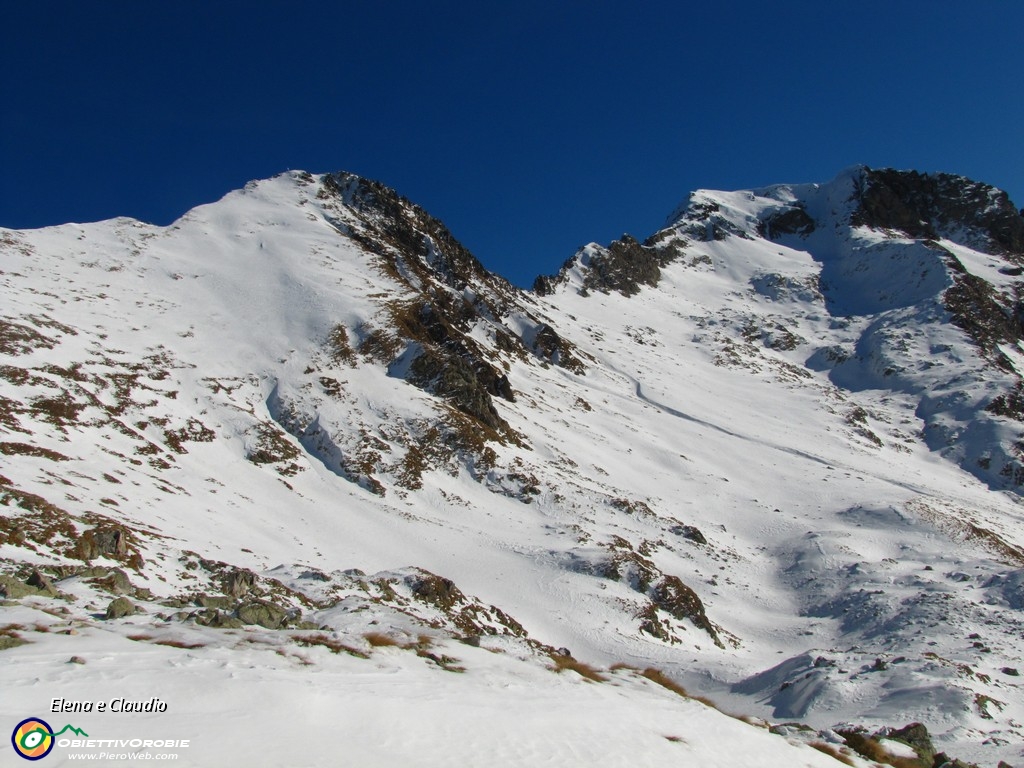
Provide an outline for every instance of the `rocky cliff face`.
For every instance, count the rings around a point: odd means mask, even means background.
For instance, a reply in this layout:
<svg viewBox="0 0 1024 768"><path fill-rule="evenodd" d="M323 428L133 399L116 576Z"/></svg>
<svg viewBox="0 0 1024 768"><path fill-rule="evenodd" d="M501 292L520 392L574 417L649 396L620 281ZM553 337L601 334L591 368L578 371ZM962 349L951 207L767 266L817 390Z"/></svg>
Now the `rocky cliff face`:
<svg viewBox="0 0 1024 768"><path fill-rule="evenodd" d="M950 174L924 174L914 171L881 170L863 169L857 185L857 207L853 214L853 223L877 229L898 230L915 239L939 239L945 237L985 251L995 251L1017 261L1024 255L1024 219L1010 201L1006 193L988 185Z"/></svg>
<svg viewBox="0 0 1024 768"><path fill-rule="evenodd" d="M498 396L513 402L515 396L502 367L503 355L527 352L520 338L509 334L501 322L517 299L515 291L507 282L487 272L439 221L383 185L345 173L324 176L317 197L342 232L375 256L376 266L404 289L404 296L387 303L388 317L385 327L352 329L360 339L355 351L387 365L418 387L446 398L457 410L472 420L472 428L496 439L514 439L515 435L496 410L491 399ZM472 338L473 330L480 329L484 338L496 346L499 333L505 349L488 348ZM335 344L343 348L350 333L342 326L335 329Z"/></svg>
<svg viewBox="0 0 1024 768"><path fill-rule="evenodd" d="M349 453L361 457L355 462L327 451L328 461L341 461L345 475L382 494L384 487L376 475L394 473L386 446L398 442L406 451L397 476L401 485L417 488L424 469L463 462L477 473L489 467L494 453L488 442L520 444L522 438L497 411L495 398L515 403L516 394L507 374L513 361L531 358L580 371L584 363L550 325L537 317L528 297L499 277L488 272L436 218L383 185L345 172L304 181L316 187L316 201L328 223L370 255L370 263L390 285L376 297L377 314L353 325L337 324L331 330L327 344L333 361L353 368L367 362L385 366L389 376L402 379L448 404L433 419L402 436L374 434ZM308 445L333 444L312 416L296 419L286 415L311 410L284 398L277 404L288 430Z"/></svg>

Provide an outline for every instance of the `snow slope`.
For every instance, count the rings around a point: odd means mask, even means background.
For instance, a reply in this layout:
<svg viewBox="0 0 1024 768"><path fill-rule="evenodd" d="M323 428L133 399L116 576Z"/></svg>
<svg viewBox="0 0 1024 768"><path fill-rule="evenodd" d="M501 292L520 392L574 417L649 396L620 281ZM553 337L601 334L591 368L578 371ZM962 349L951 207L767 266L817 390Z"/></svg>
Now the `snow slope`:
<svg viewBox="0 0 1024 768"><path fill-rule="evenodd" d="M171 712L129 721L194 739L191 763L336 765L338 754L369 764L539 763L644 765L675 758L700 764L830 764L830 757L671 692L637 671L654 667L730 712L827 729L843 721L875 729L921 721L947 753L990 763L1022 757L1020 687L1023 538L1015 478L1017 348L1006 332L980 333L949 293L1002 301L1016 290L1013 252L993 246L984 218L938 216L927 233L876 226L870 189L893 181L853 168L832 182L740 192L699 192L649 241L587 246L536 297L490 275L423 211L371 181L295 172L256 182L161 229L126 219L26 232L0 231L3 306L0 333L0 490L4 495L0 557L19 584L37 567L67 599L7 593L6 636L32 641L3 651L4 722L45 715L50 698L163 697ZM123 592L144 612L101 619L109 600ZM337 738L267 743L266 733L307 729ZM95 714L74 716L98 731L127 728L126 723Z"/></svg>

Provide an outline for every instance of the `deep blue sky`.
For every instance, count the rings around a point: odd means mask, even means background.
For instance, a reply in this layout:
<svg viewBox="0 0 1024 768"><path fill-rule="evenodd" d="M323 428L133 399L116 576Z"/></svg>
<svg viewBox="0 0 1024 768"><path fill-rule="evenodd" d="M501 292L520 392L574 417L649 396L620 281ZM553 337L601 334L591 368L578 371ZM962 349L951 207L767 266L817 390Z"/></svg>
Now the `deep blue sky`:
<svg viewBox="0 0 1024 768"><path fill-rule="evenodd" d="M1024 206L1024 98L1024 3L903 0L844 2L646 2L523 0L508 3L383 0L303 2L172 2L4 2L0 56L0 226L23 228L128 215L160 225L253 179L297 168L318 172L346 169L381 180L437 215L487 266L522 285L556 268L583 242L610 240L626 232L645 237L696 187L731 189L794 181L825 181L852 163L960 173L1000 186Z"/></svg>

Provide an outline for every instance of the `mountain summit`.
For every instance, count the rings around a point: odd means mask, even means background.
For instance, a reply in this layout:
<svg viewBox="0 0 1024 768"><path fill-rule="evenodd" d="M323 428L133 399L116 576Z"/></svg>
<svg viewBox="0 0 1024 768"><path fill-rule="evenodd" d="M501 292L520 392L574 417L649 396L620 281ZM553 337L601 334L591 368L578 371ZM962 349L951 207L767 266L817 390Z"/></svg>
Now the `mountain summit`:
<svg viewBox="0 0 1024 768"><path fill-rule="evenodd" d="M767 765L828 765L830 750L856 763L858 744L896 742L926 754L902 726L923 722L936 748L973 760L1021 759L1024 548L1019 490L1024 478L1022 305L1024 221L1002 191L960 177L857 167L824 184L781 185L738 192L697 191L652 237L587 245L528 293L489 273L438 220L385 186L350 174L292 172L248 185L161 228L127 219L30 231L0 230L0 549L10 622L0 632L3 684L19 701L86 698L109 677L102 658L138 665L172 705L214 681L235 704L272 689L299 706L305 684L370 764L385 761L369 742L401 727L412 758L450 747L463 762L479 762L514 732L508 765L541 750L582 765L608 754L634 765L717 758L724 742ZM505 719L457 742L439 738L464 698ZM750 727L680 694L683 684L761 725L799 721L797 726ZM73 679L45 659L75 654L89 661ZM268 712L236 727L255 737L281 714ZM166 733L200 727L201 719L181 714ZM415 703L428 693L444 701L429 717ZM386 723L385 708L410 715L408 724Z"/></svg>

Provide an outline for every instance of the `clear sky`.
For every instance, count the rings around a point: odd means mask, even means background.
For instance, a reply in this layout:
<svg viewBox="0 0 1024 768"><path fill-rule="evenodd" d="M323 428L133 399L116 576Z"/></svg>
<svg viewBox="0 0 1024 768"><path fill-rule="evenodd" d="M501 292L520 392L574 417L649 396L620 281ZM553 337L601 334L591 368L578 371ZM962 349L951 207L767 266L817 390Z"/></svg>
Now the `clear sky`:
<svg viewBox="0 0 1024 768"><path fill-rule="evenodd" d="M826 181L854 163L959 173L994 184L1024 206L1024 88L1024 2L973 0L635 2L328 0L322 2L79 0L2 1L0 52L0 226L22 228L127 215L161 225L254 179L289 169L352 171L387 183L437 216L491 269L524 286L538 273L552 272L582 244L630 234L647 237L694 188L737 189L779 182Z"/></svg>

